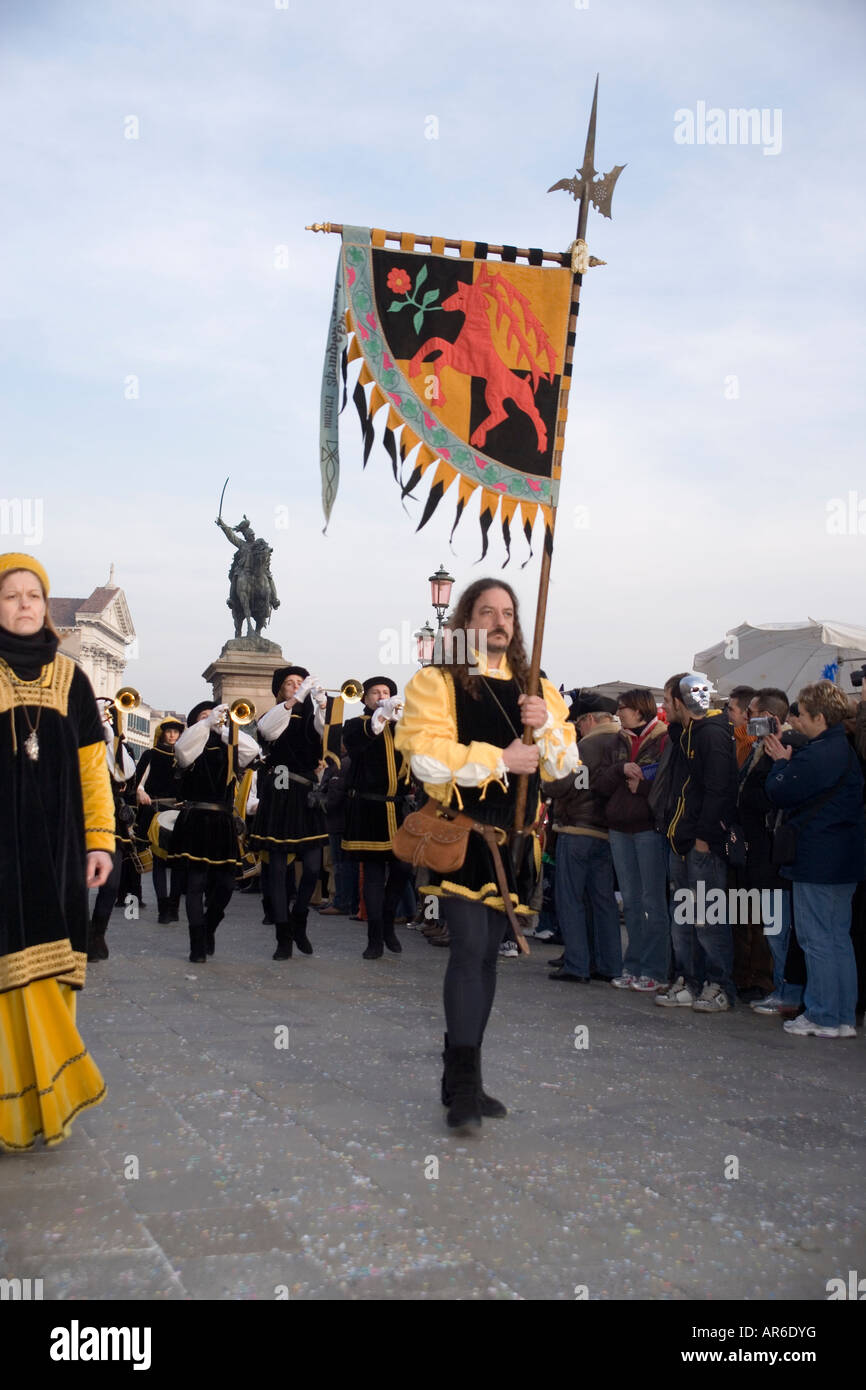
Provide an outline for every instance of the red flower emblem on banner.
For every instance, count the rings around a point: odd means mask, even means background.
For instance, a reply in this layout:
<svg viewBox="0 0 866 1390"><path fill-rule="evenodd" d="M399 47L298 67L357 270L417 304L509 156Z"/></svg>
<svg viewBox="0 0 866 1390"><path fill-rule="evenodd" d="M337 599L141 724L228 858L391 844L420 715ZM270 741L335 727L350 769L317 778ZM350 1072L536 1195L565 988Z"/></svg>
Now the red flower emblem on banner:
<svg viewBox="0 0 866 1390"><path fill-rule="evenodd" d="M387 285L394 293L401 294L407 294L411 287L411 279L405 270L398 268L392 268L388 274L387 279Z"/></svg>

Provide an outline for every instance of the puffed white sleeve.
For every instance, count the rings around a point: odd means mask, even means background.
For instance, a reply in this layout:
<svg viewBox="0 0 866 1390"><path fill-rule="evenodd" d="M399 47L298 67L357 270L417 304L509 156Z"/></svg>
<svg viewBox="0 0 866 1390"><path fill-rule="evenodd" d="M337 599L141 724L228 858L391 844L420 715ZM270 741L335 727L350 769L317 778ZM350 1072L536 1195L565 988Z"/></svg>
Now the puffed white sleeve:
<svg viewBox="0 0 866 1390"><path fill-rule="evenodd" d="M288 726L291 716L291 711L285 707L285 702L280 702L257 719L257 728L262 738L269 742L275 742Z"/></svg>
<svg viewBox="0 0 866 1390"><path fill-rule="evenodd" d="M178 765L181 769L185 769L192 765L204 750L211 732L210 724L205 719L189 727L180 735L175 745L175 758Z"/></svg>
<svg viewBox="0 0 866 1390"><path fill-rule="evenodd" d="M238 763L241 768L246 768L255 758L261 754L261 749L258 743L250 736L239 730L238 735Z"/></svg>
<svg viewBox="0 0 866 1390"><path fill-rule="evenodd" d="M581 765L577 747L575 724L568 718L568 709L562 696L548 680L542 680L542 692L548 712L547 721L542 728L535 730L533 736L539 751L539 761L542 781L557 780L576 770Z"/></svg>

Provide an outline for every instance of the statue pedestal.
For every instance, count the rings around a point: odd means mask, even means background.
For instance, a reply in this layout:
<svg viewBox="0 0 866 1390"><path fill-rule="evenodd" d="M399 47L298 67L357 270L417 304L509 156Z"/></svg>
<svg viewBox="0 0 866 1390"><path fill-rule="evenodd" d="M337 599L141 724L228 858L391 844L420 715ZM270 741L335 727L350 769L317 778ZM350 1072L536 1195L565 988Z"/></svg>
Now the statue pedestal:
<svg viewBox="0 0 866 1390"><path fill-rule="evenodd" d="M262 638L234 638L226 642L218 659L210 664L203 673L203 678L212 684L214 697L218 704L231 704L235 699L244 698L253 702L259 716L272 707L275 702L271 687L273 673L277 668L291 664L284 656L279 645Z"/></svg>

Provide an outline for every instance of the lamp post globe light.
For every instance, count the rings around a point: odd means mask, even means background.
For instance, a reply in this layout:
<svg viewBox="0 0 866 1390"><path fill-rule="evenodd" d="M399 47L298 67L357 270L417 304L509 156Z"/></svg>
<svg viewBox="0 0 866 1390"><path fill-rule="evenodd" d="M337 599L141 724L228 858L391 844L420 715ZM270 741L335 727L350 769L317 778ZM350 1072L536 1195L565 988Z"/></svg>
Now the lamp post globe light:
<svg viewBox="0 0 866 1390"><path fill-rule="evenodd" d="M431 601L437 615L437 629L442 630L444 618L449 606L451 593L455 580L444 568L440 562L439 570L428 578L431 588Z"/></svg>
<svg viewBox="0 0 866 1390"><path fill-rule="evenodd" d="M423 666L428 665L432 661L436 634L431 625L427 621L421 629L414 634L417 643L416 660Z"/></svg>

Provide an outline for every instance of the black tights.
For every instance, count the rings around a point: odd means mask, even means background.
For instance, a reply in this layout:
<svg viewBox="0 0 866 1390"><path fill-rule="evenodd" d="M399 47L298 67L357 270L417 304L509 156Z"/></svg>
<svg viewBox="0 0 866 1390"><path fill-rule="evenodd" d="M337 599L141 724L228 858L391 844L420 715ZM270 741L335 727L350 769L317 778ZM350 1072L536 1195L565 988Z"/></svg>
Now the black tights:
<svg viewBox="0 0 866 1390"><path fill-rule="evenodd" d="M448 896L444 906L450 940L449 959L444 982L444 1004L449 1046L480 1046L492 1007L495 993L498 952L507 922L504 914L474 902Z"/></svg>
<svg viewBox="0 0 866 1390"><path fill-rule="evenodd" d="M182 866L178 864L168 865L165 860L154 854L153 858L152 873L153 884L158 900L176 896L180 896L183 871Z"/></svg>
<svg viewBox="0 0 866 1390"><path fill-rule="evenodd" d="M289 903L293 895L290 889L294 889L295 863L289 864L287 852L273 847L269 852L269 867L268 878L269 894L274 922L279 924L288 923ZM292 906L292 911L299 916L307 912L321 872L323 847L321 841L297 849L297 859L302 865L302 872Z"/></svg>
<svg viewBox="0 0 866 1390"><path fill-rule="evenodd" d="M216 925L216 919L221 917L229 903L234 889L235 869L233 865L226 866L200 865L190 863L187 873L186 890L186 911L191 931L204 926L206 913Z"/></svg>
<svg viewBox="0 0 866 1390"><path fill-rule="evenodd" d="M387 858L363 860L363 895L368 923L393 929L395 915L407 882L412 876L413 870L411 865L391 856Z"/></svg>
<svg viewBox="0 0 866 1390"><path fill-rule="evenodd" d="M108 879L98 888L93 910L93 918L100 922L107 923L115 905L122 872L123 854L118 848L112 856L112 869Z"/></svg>

